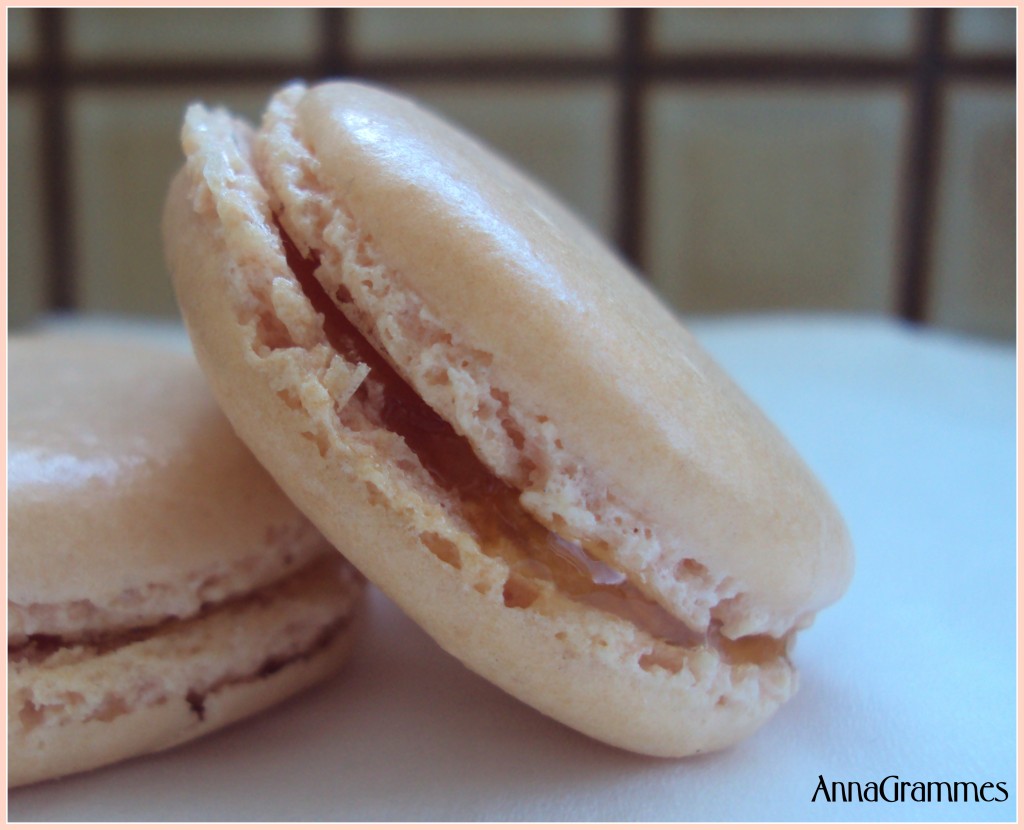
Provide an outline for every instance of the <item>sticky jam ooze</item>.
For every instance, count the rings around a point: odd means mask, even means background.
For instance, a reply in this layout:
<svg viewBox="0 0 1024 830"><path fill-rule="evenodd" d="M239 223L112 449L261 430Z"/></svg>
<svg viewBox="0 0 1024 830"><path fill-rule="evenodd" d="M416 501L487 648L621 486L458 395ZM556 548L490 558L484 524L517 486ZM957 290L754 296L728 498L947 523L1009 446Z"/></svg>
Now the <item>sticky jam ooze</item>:
<svg viewBox="0 0 1024 830"><path fill-rule="evenodd" d="M468 440L458 435L408 384L339 309L314 276L318 263L302 256L283 230L281 234L290 268L317 312L323 315L325 333L332 347L349 362L365 364L371 371L354 397L369 408L367 384L376 383L382 388L384 404L375 413L384 428L400 436L439 486L458 498L465 519L484 553L507 560L513 575L505 585L505 604L511 607L527 607L537 598L535 580L548 581L571 598L624 618L667 644L691 649L711 643L729 663L760 662L776 658L785 652L784 642L760 635L731 640L719 635L714 625L711 632L696 632L642 594L624 574L586 552L584 548L544 526L523 508L516 492L488 470L475 455ZM352 300L342 291L338 300L343 304Z"/></svg>

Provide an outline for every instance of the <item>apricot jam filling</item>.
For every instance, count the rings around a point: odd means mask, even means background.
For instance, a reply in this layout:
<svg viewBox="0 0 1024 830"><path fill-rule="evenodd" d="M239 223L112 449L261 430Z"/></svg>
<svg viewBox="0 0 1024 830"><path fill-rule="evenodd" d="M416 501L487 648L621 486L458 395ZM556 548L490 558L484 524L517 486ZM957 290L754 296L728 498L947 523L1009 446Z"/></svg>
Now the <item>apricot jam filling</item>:
<svg viewBox="0 0 1024 830"><path fill-rule="evenodd" d="M491 472L476 456L468 440L460 435L428 405L335 304L314 275L319 262L302 256L282 228L281 235L289 266L315 310L323 316L325 334L333 349L349 362L368 366L369 374L353 397L387 430L400 436L439 487L454 496L462 515L484 554L505 560L513 572L505 586L505 603L512 607L527 607L537 598L536 581L546 581L575 600L623 618L668 644L690 649L708 644L709 637L728 662L755 662L776 657L785 648L770 638L756 636L733 642L716 634L695 631L644 595L620 571L589 554L582 545L565 538L536 520L520 503L518 493ZM371 397L384 403L372 404L368 386L376 385L384 394ZM337 297L342 306L352 300L342 288Z"/></svg>

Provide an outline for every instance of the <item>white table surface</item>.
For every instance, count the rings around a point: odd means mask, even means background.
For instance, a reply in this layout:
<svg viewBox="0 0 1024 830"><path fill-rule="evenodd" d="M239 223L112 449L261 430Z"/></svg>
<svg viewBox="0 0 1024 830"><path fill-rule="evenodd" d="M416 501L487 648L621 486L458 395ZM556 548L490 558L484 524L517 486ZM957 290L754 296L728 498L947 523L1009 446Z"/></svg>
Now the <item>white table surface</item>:
<svg viewBox="0 0 1024 830"><path fill-rule="evenodd" d="M254 719L168 753L10 793L10 820L566 820L570 821L841 820L1012 820L1016 814L1015 677L1015 355L1011 348L866 318L778 317L694 321L693 330L787 434L828 486L850 523L859 559L851 592L801 637L794 656L803 673L801 691L765 728L741 746L707 757L676 761L648 759L605 747L544 718L472 674L439 649L387 600L374 591L364 638L342 675ZM904 781L1005 782L1011 797L1004 803L812 803L820 774L826 780L877 781L892 774Z"/></svg>

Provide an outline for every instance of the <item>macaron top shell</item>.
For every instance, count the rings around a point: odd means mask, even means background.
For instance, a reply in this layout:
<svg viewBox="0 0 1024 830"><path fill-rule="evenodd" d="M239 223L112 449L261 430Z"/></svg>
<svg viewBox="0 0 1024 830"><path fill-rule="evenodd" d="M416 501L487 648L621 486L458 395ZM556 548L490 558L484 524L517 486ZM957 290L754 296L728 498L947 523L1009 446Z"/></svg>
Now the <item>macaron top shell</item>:
<svg viewBox="0 0 1024 830"><path fill-rule="evenodd" d="M264 472L220 412L191 356L167 351L135 341L76 336L44 335L10 339L8 489L9 520L8 595L10 637L44 634L75 637L92 631L154 623L168 616L189 616L202 605L251 590L304 565L328 545Z"/></svg>
<svg viewBox="0 0 1024 830"><path fill-rule="evenodd" d="M547 524L576 516L575 536L593 535L603 515L620 508L630 533L651 539L650 545L606 534L611 559L638 573L647 590L697 625L706 625L713 605L730 637L765 631L780 636L841 595L851 577L852 559L846 527L823 488L781 435L654 296L590 231L547 193L472 139L409 101L362 84L332 83L284 91L273 101L255 140L256 157L285 230L303 253L314 252L326 290L341 288L354 298L346 310L436 411L468 437L487 464L524 494L524 502ZM447 366L448 384L437 384L420 355L448 341L470 384L508 403L502 416L506 435L475 406L460 405L458 381ZM386 290L364 290L367 267L385 271ZM412 324L395 311L401 291L417 308ZM363 270L342 263L344 249L357 247Z"/></svg>

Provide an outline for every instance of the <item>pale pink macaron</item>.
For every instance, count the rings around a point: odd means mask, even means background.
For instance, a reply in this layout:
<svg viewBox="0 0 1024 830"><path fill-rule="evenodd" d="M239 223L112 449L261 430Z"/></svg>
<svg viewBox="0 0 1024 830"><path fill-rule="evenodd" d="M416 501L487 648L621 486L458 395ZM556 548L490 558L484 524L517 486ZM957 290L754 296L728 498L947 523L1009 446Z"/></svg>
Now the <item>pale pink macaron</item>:
<svg viewBox="0 0 1024 830"><path fill-rule="evenodd" d="M8 559L8 787L93 768L181 743L267 707L336 671L350 654L363 580L296 508L259 465L220 412L192 356L163 350L132 339L101 339L79 335L33 335L9 340Z"/></svg>
<svg viewBox="0 0 1024 830"><path fill-rule="evenodd" d="M273 97L258 130L219 110L190 107L182 134L187 163L172 185L164 219L165 245L182 310L202 368L238 433L296 503L354 562L446 649L476 671L540 711L602 741L641 752L674 757L723 747L748 735L794 693L797 678L789 656L795 633L844 592L853 568L845 524L820 484L778 431L638 279L562 205L487 148L409 100L366 85L329 83L311 88L292 86Z"/></svg>

